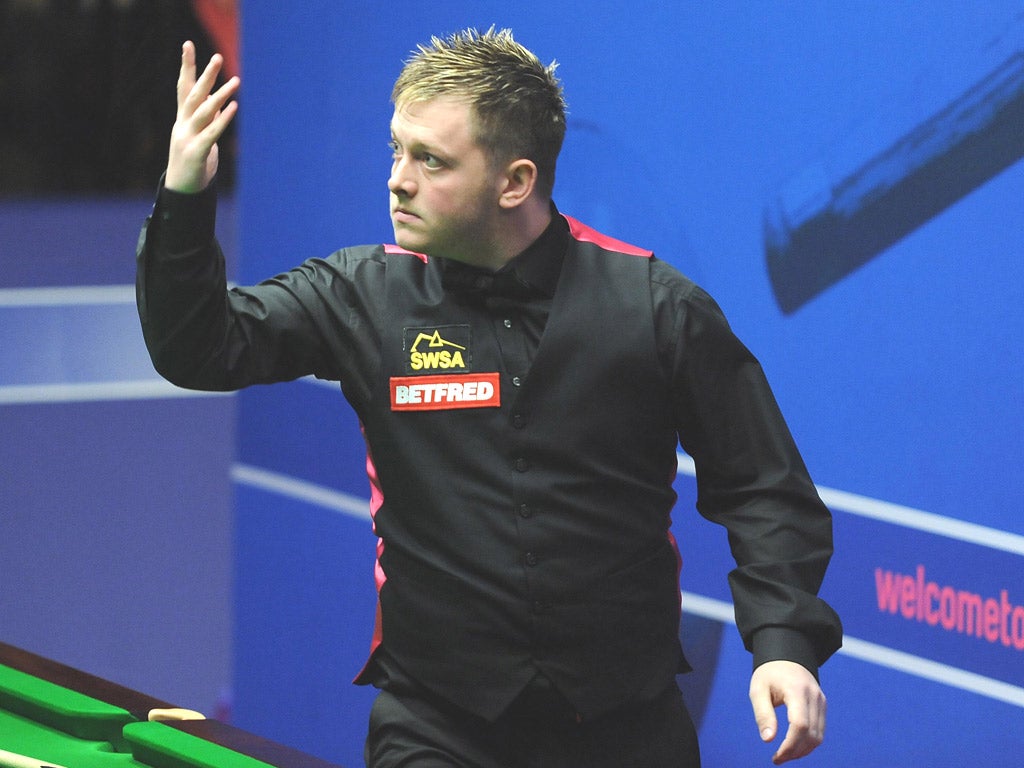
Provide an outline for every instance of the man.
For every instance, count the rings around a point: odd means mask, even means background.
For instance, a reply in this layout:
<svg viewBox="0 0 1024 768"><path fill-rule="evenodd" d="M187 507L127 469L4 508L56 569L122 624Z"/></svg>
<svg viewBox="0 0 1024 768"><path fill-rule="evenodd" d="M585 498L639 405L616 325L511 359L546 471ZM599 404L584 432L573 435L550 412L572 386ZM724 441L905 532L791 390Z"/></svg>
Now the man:
<svg viewBox="0 0 1024 768"><path fill-rule="evenodd" d="M311 375L338 381L361 422L368 445L380 607L371 657L356 681L379 687L365 752L369 766L531 766L645 768L700 766L696 735L674 679L688 667L679 647L678 555L669 528L677 444L696 461L699 511L727 528L737 568L730 576L740 633L755 659L750 694L758 729L766 742L776 737L775 706L786 705L790 726L773 759L779 763L806 755L822 742L826 710L816 671L841 643L840 620L816 595L831 553L831 519L813 487L755 358L737 341L711 297L653 254L606 237L559 213L550 199L565 126L563 97L555 73L504 31L464 32L420 46L395 83L390 194L395 245L346 248L256 286L226 291L222 257L213 236L218 138L235 115L238 77L213 90L222 60L215 56L197 80L194 46L184 45L167 172L139 246L138 298L145 338L158 371L180 386L220 390Z"/></svg>

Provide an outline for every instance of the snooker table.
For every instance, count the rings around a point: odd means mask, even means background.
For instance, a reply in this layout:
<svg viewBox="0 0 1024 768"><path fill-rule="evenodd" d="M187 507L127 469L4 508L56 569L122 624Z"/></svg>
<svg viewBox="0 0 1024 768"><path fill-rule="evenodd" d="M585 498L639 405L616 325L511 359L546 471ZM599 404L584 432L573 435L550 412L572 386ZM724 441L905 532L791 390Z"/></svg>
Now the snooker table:
<svg viewBox="0 0 1024 768"><path fill-rule="evenodd" d="M66 768L293 768L340 768L333 764L215 720L197 719L149 721L152 710L174 710L172 705L16 647L0 642L0 751L39 759L36 765L54 765ZM11 756L1 753L0 766Z"/></svg>

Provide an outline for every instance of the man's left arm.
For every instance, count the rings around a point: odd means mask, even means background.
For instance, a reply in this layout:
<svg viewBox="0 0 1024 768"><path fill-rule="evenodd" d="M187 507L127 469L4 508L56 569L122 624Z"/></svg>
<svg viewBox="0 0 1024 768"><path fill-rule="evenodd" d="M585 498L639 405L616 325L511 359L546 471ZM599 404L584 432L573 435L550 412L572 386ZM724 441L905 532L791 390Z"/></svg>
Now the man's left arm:
<svg viewBox="0 0 1024 768"><path fill-rule="evenodd" d="M703 516L726 527L736 567L729 576L737 624L745 645L755 658L750 694L759 731L767 742L777 737L776 707L784 705L791 725L774 759L777 764L807 754L822 742L825 719L825 699L817 680L818 667L841 646L842 628L837 614L817 595L832 553L832 516L818 495L757 360L733 334L719 307L698 287L674 311L677 322L672 376L677 422L683 447L693 458L697 469L698 509Z"/></svg>

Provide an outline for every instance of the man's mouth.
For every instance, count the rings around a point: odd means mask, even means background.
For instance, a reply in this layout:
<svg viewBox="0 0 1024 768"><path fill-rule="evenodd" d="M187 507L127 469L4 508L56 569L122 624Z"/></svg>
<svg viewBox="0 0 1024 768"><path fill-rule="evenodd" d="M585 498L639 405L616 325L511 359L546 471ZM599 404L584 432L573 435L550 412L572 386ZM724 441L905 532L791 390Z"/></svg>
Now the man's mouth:
<svg viewBox="0 0 1024 768"><path fill-rule="evenodd" d="M395 222L411 222L420 218L418 215L405 208L399 207L392 210L392 217Z"/></svg>

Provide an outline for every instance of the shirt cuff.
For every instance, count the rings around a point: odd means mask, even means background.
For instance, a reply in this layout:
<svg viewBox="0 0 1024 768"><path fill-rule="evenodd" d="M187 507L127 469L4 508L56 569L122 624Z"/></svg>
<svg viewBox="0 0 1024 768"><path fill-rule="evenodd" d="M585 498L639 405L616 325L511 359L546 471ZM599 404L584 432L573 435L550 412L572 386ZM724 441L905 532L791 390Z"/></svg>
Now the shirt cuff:
<svg viewBox="0 0 1024 768"><path fill-rule="evenodd" d="M753 664L755 668L766 662L781 660L795 662L806 668L817 680L818 676L818 664L813 642L803 633L797 630L783 627L765 627L756 632L752 639L753 653Z"/></svg>
<svg viewBox="0 0 1024 768"><path fill-rule="evenodd" d="M160 238L166 252L173 254L187 252L206 246L214 239L216 218L216 193L213 182L203 191L195 193L184 193L168 190L161 182L153 217L159 228Z"/></svg>

